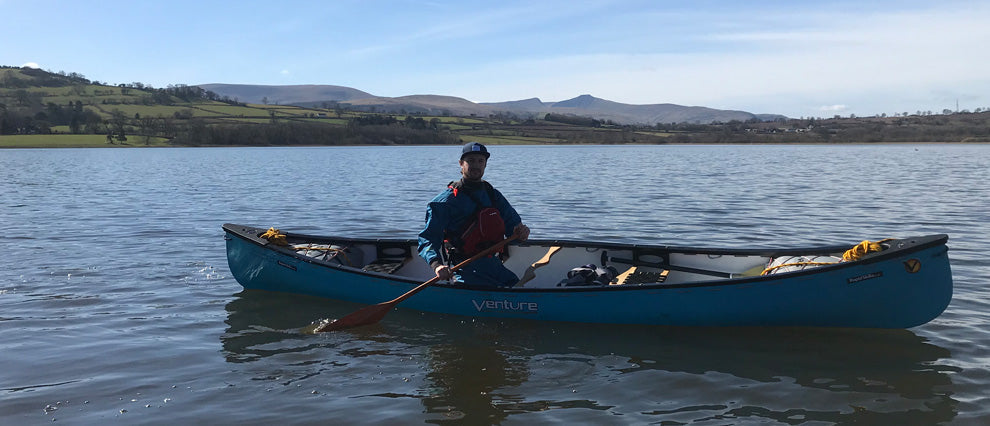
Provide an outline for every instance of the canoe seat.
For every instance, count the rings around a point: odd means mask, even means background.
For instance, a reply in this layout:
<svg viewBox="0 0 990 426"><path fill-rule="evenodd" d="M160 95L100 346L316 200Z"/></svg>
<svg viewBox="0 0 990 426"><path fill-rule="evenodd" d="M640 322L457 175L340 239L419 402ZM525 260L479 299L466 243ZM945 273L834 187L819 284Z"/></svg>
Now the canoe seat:
<svg viewBox="0 0 990 426"><path fill-rule="evenodd" d="M362 267L362 270L370 272L376 272L386 274L392 274L403 266L405 262L405 259L378 259Z"/></svg>
<svg viewBox="0 0 990 426"><path fill-rule="evenodd" d="M409 245L401 243L381 242L376 243L376 259L362 267L364 271L381 273L386 274L393 274L398 270L413 256Z"/></svg>

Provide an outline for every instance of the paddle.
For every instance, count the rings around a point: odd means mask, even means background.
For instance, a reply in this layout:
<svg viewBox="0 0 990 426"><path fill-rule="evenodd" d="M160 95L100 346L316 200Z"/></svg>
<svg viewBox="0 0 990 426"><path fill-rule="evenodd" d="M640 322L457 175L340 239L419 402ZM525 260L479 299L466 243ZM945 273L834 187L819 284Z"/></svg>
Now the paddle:
<svg viewBox="0 0 990 426"><path fill-rule="evenodd" d="M402 295L392 300L363 308L344 317L328 322L323 321L314 325L304 328L303 332L312 333L341 330L376 323L382 319L394 306L432 284L439 281L439 277L434 277ZM518 232L475 255L459 263L451 268L452 272L458 270L477 260L496 251L510 242L520 237Z"/></svg>

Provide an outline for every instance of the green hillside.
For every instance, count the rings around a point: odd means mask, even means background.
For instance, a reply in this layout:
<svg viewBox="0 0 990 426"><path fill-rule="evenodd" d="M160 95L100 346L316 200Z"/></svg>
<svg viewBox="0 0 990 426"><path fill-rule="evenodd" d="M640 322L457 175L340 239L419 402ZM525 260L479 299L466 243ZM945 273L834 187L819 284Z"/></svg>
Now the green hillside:
<svg viewBox="0 0 990 426"><path fill-rule="evenodd" d="M366 111L349 111L334 103L325 108L278 105L247 104L195 87L178 85L160 89L137 83L114 86L90 80L79 74L54 73L28 68L1 67L0 72L0 147L153 146L302 145L417 144L460 144L465 137L498 144L581 143L614 143L630 140L611 129L596 130L559 123L545 123L542 127L514 121L508 117L466 117L378 114ZM641 137L639 141L656 142L660 139Z"/></svg>
<svg viewBox="0 0 990 426"><path fill-rule="evenodd" d="M194 86L174 85L159 89L139 83L113 85L89 80L79 74L0 66L0 148L18 147L320 145L457 144L467 140L496 144L810 143L941 142L990 142L990 110L933 113L919 111L915 114L862 118L749 120L707 124L672 123L653 126L628 126L574 115L548 114L540 119L523 119L509 113L462 117L401 114L348 110L347 106L327 101L316 107L243 103Z"/></svg>
<svg viewBox="0 0 990 426"><path fill-rule="evenodd" d="M645 135L637 137L610 129L593 129L562 123L515 122L509 117L465 117L380 114L345 110L339 105L329 105L325 108L254 104L245 104L196 87L172 86L162 89L149 87L138 83L115 86L90 81L77 74L52 73L35 69L6 67L0 71L0 134L17 136L0 136L0 147L47 146L136 146L169 145L185 146L264 145L411 144L459 144L465 137L498 144L661 142L659 138ZM69 135L90 135L83 140Z"/></svg>
<svg viewBox="0 0 990 426"><path fill-rule="evenodd" d="M423 117L402 121L393 117L390 122L362 124L361 119L375 114L353 113L341 110L272 105L245 104L192 86L170 86L164 89L151 87L138 83L114 86L88 80L77 74L54 73L30 68L2 67L0 71L0 147L46 146L95 146L94 139L104 146L348 144L415 143L459 143L459 139L447 129L442 129L444 122L457 126L457 119L452 117L439 118Z"/></svg>

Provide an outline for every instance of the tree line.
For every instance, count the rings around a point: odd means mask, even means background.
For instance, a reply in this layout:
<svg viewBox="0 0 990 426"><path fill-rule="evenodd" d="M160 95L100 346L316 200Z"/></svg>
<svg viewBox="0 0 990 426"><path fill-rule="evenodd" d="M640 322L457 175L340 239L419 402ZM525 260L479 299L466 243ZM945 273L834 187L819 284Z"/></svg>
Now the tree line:
<svg viewBox="0 0 990 426"><path fill-rule="evenodd" d="M187 125L180 129L172 140L172 144L192 146L243 146L300 145L417 145L456 144L460 143L459 137L448 131L442 131L410 125L391 116L379 116L372 118L364 116L351 119L347 126L333 126L317 123L282 120L269 123L251 124L208 124L201 118L189 119Z"/></svg>
<svg viewBox="0 0 990 426"><path fill-rule="evenodd" d="M57 125L68 125L71 134L90 134L101 133L104 129L104 120L97 112L83 108L82 101L75 101L63 106L50 102L45 105L25 111L12 110L0 102L0 134L51 134L51 127Z"/></svg>

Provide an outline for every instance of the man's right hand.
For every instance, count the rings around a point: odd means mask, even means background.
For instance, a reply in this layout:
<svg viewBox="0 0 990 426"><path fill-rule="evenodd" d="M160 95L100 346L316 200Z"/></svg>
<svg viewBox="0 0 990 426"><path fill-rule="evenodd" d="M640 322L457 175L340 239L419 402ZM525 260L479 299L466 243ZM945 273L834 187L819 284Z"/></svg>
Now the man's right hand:
<svg viewBox="0 0 990 426"><path fill-rule="evenodd" d="M446 265L438 265L435 269L436 276L441 280L450 280L453 274L451 268Z"/></svg>

